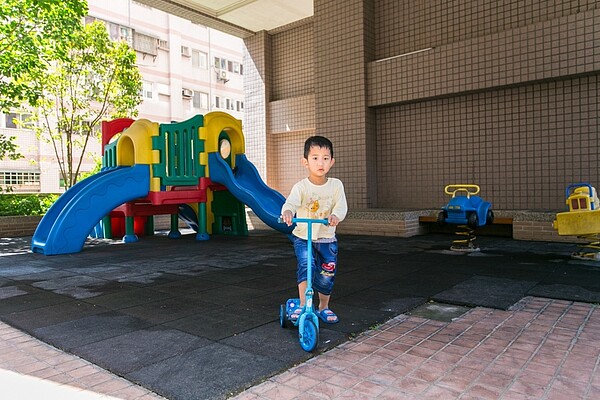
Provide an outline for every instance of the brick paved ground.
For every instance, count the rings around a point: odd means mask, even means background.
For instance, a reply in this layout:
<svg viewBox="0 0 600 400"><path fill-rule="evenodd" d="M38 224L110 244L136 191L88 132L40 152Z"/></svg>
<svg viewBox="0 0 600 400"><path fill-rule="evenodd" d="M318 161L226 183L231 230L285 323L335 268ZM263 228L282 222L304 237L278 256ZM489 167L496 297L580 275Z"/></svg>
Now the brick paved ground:
<svg viewBox="0 0 600 400"><path fill-rule="evenodd" d="M530 297L524 299L509 311L481 308L476 308L449 323L409 316L399 316L382 326L248 390L237 396L234 400L273 399L506 399L514 400L525 399L600 399L600 311L597 305Z"/></svg>
<svg viewBox="0 0 600 400"><path fill-rule="evenodd" d="M1 322L0 323L0 378L1 398L8 400L32 400L43 399L47 400L92 399L158 400L163 398L143 388L113 374L78 357L63 352Z"/></svg>
<svg viewBox="0 0 600 400"><path fill-rule="evenodd" d="M527 297L509 311L477 307L451 322L444 322L412 316L401 315L359 337L270 379L236 396L234 400L267 399L484 399L600 399L600 311L598 305L540 298ZM0 322L0 384L4 394L11 394L20 399L163 399L157 395L86 361L43 343L5 324Z"/></svg>

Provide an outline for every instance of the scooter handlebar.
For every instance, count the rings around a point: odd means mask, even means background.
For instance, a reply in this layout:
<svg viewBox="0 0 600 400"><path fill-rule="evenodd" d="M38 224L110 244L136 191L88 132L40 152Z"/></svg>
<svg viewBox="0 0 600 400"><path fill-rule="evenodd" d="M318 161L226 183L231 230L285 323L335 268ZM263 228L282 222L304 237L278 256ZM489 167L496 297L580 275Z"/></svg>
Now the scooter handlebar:
<svg viewBox="0 0 600 400"><path fill-rule="evenodd" d="M312 224L317 223L321 223L326 225L330 224L329 223L328 219L320 219L300 218L295 218L295 216L292 220L293 223L310 223ZM285 223L285 222L282 217L279 217L277 221L279 222L277 223Z"/></svg>

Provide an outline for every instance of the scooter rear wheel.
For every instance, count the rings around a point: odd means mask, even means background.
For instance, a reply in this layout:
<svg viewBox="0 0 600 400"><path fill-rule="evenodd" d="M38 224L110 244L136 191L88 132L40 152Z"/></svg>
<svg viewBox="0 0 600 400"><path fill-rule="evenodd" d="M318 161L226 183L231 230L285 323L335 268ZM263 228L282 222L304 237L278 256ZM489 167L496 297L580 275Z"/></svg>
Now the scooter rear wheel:
<svg viewBox="0 0 600 400"><path fill-rule="evenodd" d="M285 305L281 304L280 306L279 315L279 319L280 325L283 329L284 328L288 327L289 320L288 320L286 312L286 308Z"/></svg>
<svg viewBox="0 0 600 400"><path fill-rule="evenodd" d="M310 352L314 350L318 342L319 333L315 324L312 320L306 319L304 322L304 327L301 333L299 329L299 341L301 346L304 351Z"/></svg>

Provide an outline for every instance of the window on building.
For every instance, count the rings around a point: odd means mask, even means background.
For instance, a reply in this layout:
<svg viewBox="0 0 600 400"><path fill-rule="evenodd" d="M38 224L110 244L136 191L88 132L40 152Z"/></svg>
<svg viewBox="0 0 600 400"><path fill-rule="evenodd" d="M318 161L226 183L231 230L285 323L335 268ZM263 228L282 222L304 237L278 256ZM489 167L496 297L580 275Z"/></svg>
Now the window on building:
<svg viewBox="0 0 600 400"><path fill-rule="evenodd" d="M201 69L207 69L208 58L208 54L204 52L197 50L192 49L192 65L194 68Z"/></svg>
<svg viewBox="0 0 600 400"><path fill-rule="evenodd" d="M9 114L5 114L5 126L6 128L10 128L17 129L17 126L18 122L16 120L17 114L15 113L7 113Z"/></svg>
<svg viewBox="0 0 600 400"><path fill-rule="evenodd" d="M236 100L236 110L241 112L242 110L243 112L243 102L238 100L237 102Z"/></svg>
<svg viewBox="0 0 600 400"><path fill-rule="evenodd" d="M224 58L214 57L214 66L216 69L225 70L234 73L242 75L243 73L243 67L241 63L233 61L228 60Z"/></svg>
<svg viewBox="0 0 600 400"><path fill-rule="evenodd" d="M232 99L227 98L226 101L226 109L228 110L232 110L234 109L233 104L233 103Z"/></svg>
<svg viewBox="0 0 600 400"><path fill-rule="evenodd" d="M59 179L59 187L63 189L66 189L67 187L67 185L64 178L62 174L60 174ZM78 177L78 181L82 180L81 179L81 177ZM73 174L69 176L73 177L75 175ZM73 181L73 178L70 180Z"/></svg>
<svg viewBox="0 0 600 400"><path fill-rule="evenodd" d="M221 98L219 96L215 96L215 107L217 108L221 108Z"/></svg>
<svg viewBox="0 0 600 400"><path fill-rule="evenodd" d="M147 81L143 81L142 92L142 97L145 99L153 99L154 87L154 86L153 82Z"/></svg>
<svg viewBox="0 0 600 400"><path fill-rule="evenodd" d="M107 27L108 32L111 39L115 41L119 40L123 40L133 47L133 35L134 33L132 28L118 24L112 22L104 21Z"/></svg>
<svg viewBox="0 0 600 400"><path fill-rule="evenodd" d="M161 49L165 50L169 50L169 42L166 40L159 39L158 42L158 48Z"/></svg>
<svg viewBox="0 0 600 400"><path fill-rule="evenodd" d="M31 121L31 114L13 113L6 113L5 116L5 127L15 129L32 129L35 125L33 121Z"/></svg>
<svg viewBox="0 0 600 400"><path fill-rule="evenodd" d="M128 43L132 48L133 46L133 29L125 26L120 26L119 29L119 39L124 41Z"/></svg>
<svg viewBox="0 0 600 400"><path fill-rule="evenodd" d="M91 126L91 132L90 132L93 137L101 138L102 134L102 129L101 124L96 124L93 126ZM91 125L92 121L87 121L87 125Z"/></svg>
<svg viewBox="0 0 600 400"><path fill-rule="evenodd" d="M27 185L31 186L35 186L39 185L40 181L40 172L16 171L0 171L0 185L4 186Z"/></svg>
<svg viewBox="0 0 600 400"><path fill-rule="evenodd" d="M108 22L107 21L107 25L109 33L110 38L115 41L120 39L119 31L119 25L114 23Z"/></svg>
<svg viewBox="0 0 600 400"><path fill-rule="evenodd" d="M192 104L193 102L193 107L199 109L204 109L208 110L209 109L208 98L208 94L203 92L195 91L194 91Z"/></svg>

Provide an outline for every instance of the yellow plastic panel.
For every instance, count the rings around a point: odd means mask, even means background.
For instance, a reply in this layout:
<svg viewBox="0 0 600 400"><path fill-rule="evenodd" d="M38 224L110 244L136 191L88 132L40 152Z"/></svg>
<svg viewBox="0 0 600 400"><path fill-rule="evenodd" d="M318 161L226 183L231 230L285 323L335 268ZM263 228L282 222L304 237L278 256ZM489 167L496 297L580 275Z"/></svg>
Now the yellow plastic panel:
<svg viewBox="0 0 600 400"><path fill-rule="evenodd" d="M554 222L554 227L558 232L559 235L564 235L579 236L600 233L600 210L594 210L593 211L567 212L556 214L556 219Z"/></svg>

